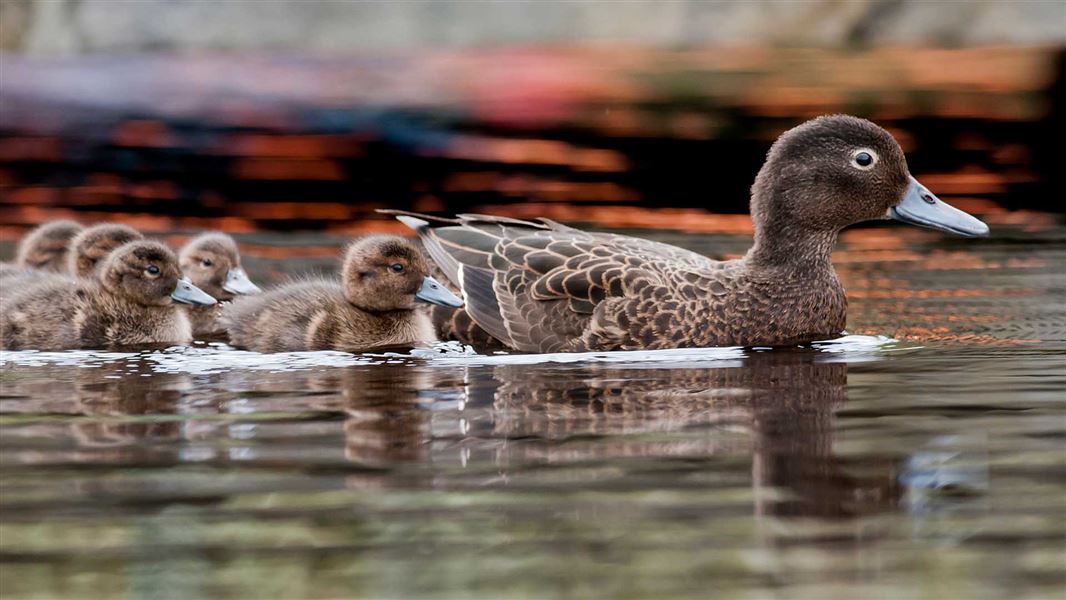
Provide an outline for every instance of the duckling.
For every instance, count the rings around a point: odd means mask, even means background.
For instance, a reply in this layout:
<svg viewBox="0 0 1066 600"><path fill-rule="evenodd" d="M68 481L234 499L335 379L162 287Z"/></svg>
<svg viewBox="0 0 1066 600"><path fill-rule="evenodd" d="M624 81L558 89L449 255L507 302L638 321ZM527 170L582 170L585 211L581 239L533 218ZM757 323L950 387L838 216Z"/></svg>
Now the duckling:
<svg viewBox="0 0 1066 600"><path fill-rule="evenodd" d="M86 228L79 233L70 241L67 268L67 272L72 275L80 277L91 277L97 265L113 250L131 241L143 239L143 235L136 230L126 225L114 223L102 223Z"/></svg>
<svg viewBox="0 0 1066 600"><path fill-rule="evenodd" d="M354 242L346 252L340 281L323 279L294 282L255 296L241 296L222 308L221 322L234 346L262 352L316 350L333 350L355 352L391 347L407 347L435 342L436 336L429 316L417 308L416 301L455 307L462 306L462 301L427 274L427 263L420 251L408 240L390 236L371 236Z"/></svg>
<svg viewBox="0 0 1066 600"><path fill-rule="evenodd" d="M191 326L185 313L175 303L210 305L216 300L181 277L177 256L161 242L135 240L117 248L102 262L97 278L82 278L59 275L47 275L33 280L0 301L0 347L10 350L32 349L49 350L110 347L146 344L186 344L192 340Z"/></svg>
<svg viewBox="0 0 1066 600"><path fill-rule="evenodd" d="M846 297L830 258L841 228L866 220L891 219L969 237L988 236L988 226L940 200L910 175L902 149L887 131L864 119L837 114L813 120L787 131L773 144L751 190L751 209L755 230L754 245L741 260L716 261L681 248L639 238L578 230L543 218L537 222L482 215L460 215L453 220L388 210L416 231L430 256L464 296L468 321L512 349L529 352L592 351L718 346L767 346L792 345L839 336L846 323Z"/></svg>
<svg viewBox="0 0 1066 600"><path fill-rule="evenodd" d="M200 307L188 307L187 311L192 325L194 337L198 339L225 337L225 331L218 321L222 303L231 300L236 296L261 293L261 289L250 280L242 267L238 246L231 236L219 232L206 232L188 241L179 252L179 262L183 273L195 285L219 301L216 305Z"/></svg>
<svg viewBox="0 0 1066 600"><path fill-rule="evenodd" d="M50 221L39 226L22 238L17 247L15 264L20 267L56 272L65 272L68 264L68 257L71 240L84 229L82 225L71 220L62 219Z"/></svg>

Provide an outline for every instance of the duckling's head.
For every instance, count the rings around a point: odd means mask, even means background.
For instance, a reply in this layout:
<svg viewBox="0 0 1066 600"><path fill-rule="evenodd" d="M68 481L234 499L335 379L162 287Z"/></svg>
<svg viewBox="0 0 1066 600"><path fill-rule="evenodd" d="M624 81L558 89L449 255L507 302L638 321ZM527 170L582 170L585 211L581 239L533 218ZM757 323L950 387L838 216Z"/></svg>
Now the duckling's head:
<svg viewBox="0 0 1066 600"><path fill-rule="evenodd" d="M99 278L103 286L110 292L138 304L149 306L164 306L176 302L199 305L215 304L216 300L183 278L176 255L164 244L148 240L135 240L118 247L107 256L101 264Z"/></svg>
<svg viewBox="0 0 1066 600"><path fill-rule="evenodd" d="M988 227L975 218L940 201L910 175L903 151L892 135L870 121L846 115L834 115L813 119L782 134L771 148L752 189L752 213L758 238L761 233L779 237L821 232L834 233L846 226L863 221L890 218L971 237L987 235Z"/></svg>
<svg viewBox="0 0 1066 600"><path fill-rule="evenodd" d="M41 225L32 231L20 241L17 251L16 264L23 267L63 271L67 269L67 258L70 241L80 232L84 229L82 225L70 220L54 220Z"/></svg>
<svg viewBox="0 0 1066 600"><path fill-rule="evenodd" d="M392 236L368 236L352 243L346 251L342 273L342 283L345 296L349 302L362 309L373 312L382 312L414 309L418 301L453 307L462 306L462 300L429 275L428 264L421 251L411 242L403 238Z"/></svg>
<svg viewBox="0 0 1066 600"><path fill-rule="evenodd" d="M179 256L179 260L182 271L192 283L218 300L229 300L240 294L257 294L262 290L251 282L241 265L240 256L236 242L228 235L218 232L208 232L193 238L182 247Z"/></svg>
<svg viewBox="0 0 1066 600"><path fill-rule="evenodd" d="M93 275L98 264L113 250L131 241L143 239L143 235L131 227L115 223L102 223L83 230L72 239L70 245L69 272L80 277L89 277Z"/></svg>

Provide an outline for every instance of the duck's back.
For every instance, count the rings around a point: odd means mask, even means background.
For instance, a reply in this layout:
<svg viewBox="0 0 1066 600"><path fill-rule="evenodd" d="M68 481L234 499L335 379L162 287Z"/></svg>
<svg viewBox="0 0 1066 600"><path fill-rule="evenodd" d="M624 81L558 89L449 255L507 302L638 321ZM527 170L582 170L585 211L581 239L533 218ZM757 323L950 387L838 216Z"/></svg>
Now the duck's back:
<svg viewBox="0 0 1066 600"><path fill-rule="evenodd" d="M550 222L538 223L466 214L452 227L416 227L430 254L450 279L462 287L467 303L465 308L476 325L511 348L524 351L563 351L601 349L671 347L678 345L677 337L699 333L693 306L736 279L736 262L719 262L676 246L615 234L585 232ZM461 313L451 320L463 324Z"/></svg>
<svg viewBox="0 0 1066 600"><path fill-rule="evenodd" d="M399 217L416 230L429 253L451 281L462 288L468 315L476 326L515 350L537 352L614 350L743 345L786 345L837 334L844 326L845 306L844 294L827 260L825 269L813 271L766 268L745 260L717 261L676 246L616 234L584 232L549 221L533 222L479 215L461 215L456 220L408 215ZM459 313L450 320L454 333L467 334L471 331Z"/></svg>

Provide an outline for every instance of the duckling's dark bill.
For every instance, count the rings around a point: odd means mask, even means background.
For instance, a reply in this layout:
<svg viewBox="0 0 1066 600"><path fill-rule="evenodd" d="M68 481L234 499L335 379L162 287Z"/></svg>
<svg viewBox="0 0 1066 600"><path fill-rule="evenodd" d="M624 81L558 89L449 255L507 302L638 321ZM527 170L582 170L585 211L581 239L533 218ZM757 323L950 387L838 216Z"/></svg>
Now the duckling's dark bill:
<svg viewBox="0 0 1066 600"><path fill-rule="evenodd" d="M222 286L224 291L234 294L257 294L262 291L258 286L251 282L246 273L242 268L233 268L228 271L226 278Z"/></svg>
<svg viewBox="0 0 1066 600"><path fill-rule="evenodd" d="M181 303L204 306L216 304L217 300L194 285L185 278L179 280L176 288L170 297L174 300Z"/></svg>
<svg viewBox="0 0 1066 600"><path fill-rule="evenodd" d="M425 277L419 291L415 294L416 299L429 303L449 307L458 308L463 306L463 300L449 290L432 277Z"/></svg>
<svg viewBox="0 0 1066 600"><path fill-rule="evenodd" d="M911 182L903 199L898 205L889 209L889 218L903 222L969 237L986 237L990 232L986 224L965 212L953 207L939 199L913 177L911 177Z"/></svg>

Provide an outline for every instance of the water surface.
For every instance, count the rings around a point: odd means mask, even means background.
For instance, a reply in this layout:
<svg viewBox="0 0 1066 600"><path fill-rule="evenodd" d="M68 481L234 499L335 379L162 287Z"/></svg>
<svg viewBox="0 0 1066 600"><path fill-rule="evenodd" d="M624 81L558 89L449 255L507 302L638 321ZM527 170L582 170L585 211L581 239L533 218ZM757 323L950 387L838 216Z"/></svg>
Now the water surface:
<svg viewBox="0 0 1066 600"><path fill-rule="evenodd" d="M0 583L5 598L639 597L1062 598L1066 544L1066 229L1040 214L1012 224L994 224L995 238L970 242L902 228L845 233L835 262L850 295L849 338L801 349L728 349L545 357L473 355L453 346L406 356L321 353L261 355L210 345L122 352L4 353L0 402ZM295 270L332 268L332 258L281 261L252 253L247 262L257 278L274 281ZM740 253L748 242L743 236L657 236L715 256Z"/></svg>

